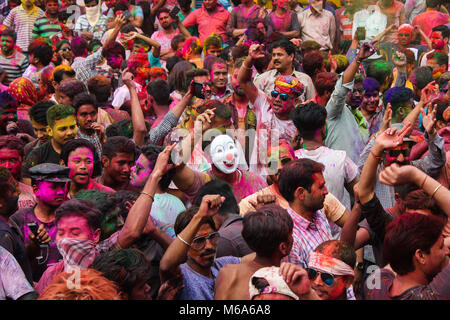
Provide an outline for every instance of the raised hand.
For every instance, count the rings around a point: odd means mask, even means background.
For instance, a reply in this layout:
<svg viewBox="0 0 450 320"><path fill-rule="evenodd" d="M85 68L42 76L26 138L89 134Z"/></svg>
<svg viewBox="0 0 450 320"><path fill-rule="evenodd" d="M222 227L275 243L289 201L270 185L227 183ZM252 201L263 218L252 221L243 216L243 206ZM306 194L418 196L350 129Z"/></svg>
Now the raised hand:
<svg viewBox="0 0 450 320"><path fill-rule="evenodd" d="M290 263L284 262L281 263L279 271L284 280L291 290L293 292L297 295L300 299L303 298L311 293L311 287L306 270L297 265Z"/></svg>
<svg viewBox="0 0 450 320"><path fill-rule="evenodd" d="M380 172L379 177L380 182L386 185L394 186L407 184L414 183L415 179L415 175L419 169L411 165L405 165L401 166L396 163L393 163Z"/></svg>
<svg viewBox="0 0 450 320"><path fill-rule="evenodd" d="M357 59L362 60L373 55L377 51L374 46L376 42L372 41L374 42L368 43L366 42L362 44L359 52L358 53Z"/></svg>
<svg viewBox="0 0 450 320"><path fill-rule="evenodd" d="M406 60L406 55L403 53L399 51L396 51L393 56L393 61L394 65L400 70L401 68L402 70L406 68L407 61Z"/></svg>
<svg viewBox="0 0 450 320"><path fill-rule="evenodd" d="M249 53L248 55L254 60L260 58L264 58L264 53L263 55L264 49L264 45L260 44L252 44L249 49Z"/></svg>
<svg viewBox="0 0 450 320"><path fill-rule="evenodd" d="M436 121L437 123L436 116L436 112L437 106L435 103L432 109L431 106L427 109L427 113L425 115L425 111L421 108L421 113L423 118L422 123L425 129L428 134L429 138L433 138L436 134Z"/></svg>
<svg viewBox="0 0 450 320"><path fill-rule="evenodd" d="M134 81L134 76L130 71L129 73L128 68L125 68L122 72L122 80L125 85L129 88L131 88L136 87Z"/></svg>
<svg viewBox="0 0 450 320"><path fill-rule="evenodd" d="M201 128L202 132L204 132L209 129L211 128L212 122L213 119L215 115L214 110L215 112L216 108L211 108L213 109L208 109L204 112L196 117L194 124L195 129L199 130L201 124Z"/></svg>
<svg viewBox="0 0 450 320"><path fill-rule="evenodd" d="M383 132L387 130L391 126L392 114L392 108L390 103L388 103L386 108L385 113L382 120L382 125L380 129L380 132Z"/></svg>
<svg viewBox="0 0 450 320"><path fill-rule="evenodd" d="M155 166L151 174L155 176L162 177L166 172L175 167L175 165L169 162L172 150L176 147L176 143L166 147L158 156Z"/></svg>
<svg viewBox="0 0 450 320"><path fill-rule="evenodd" d="M255 209L256 210L260 209L263 206L267 204L274 203L275 203L277 199L275 195L271 194L266 194L268 195L258 195L257 198L256 202L251 200L249 202Z"/></svg>
<svg viewBox="0 0 450 320"><path fill-rule="evenodd" d="M382 133L376 138L374 146L383 150L397 147L399 145L402 143L404 138L407 134L411 126L410 122L398 131L397 130L396 128L390 128L386 130Z"/></svg>
<svg viewBox="0 0 450 320"><path fill-rule="evenodd" d="M225 197L218 195L204 195L202 199L199 210L197 213L200 217L205 218L211 217L215 215L218 211L222 204L225 200Z"/></svg>

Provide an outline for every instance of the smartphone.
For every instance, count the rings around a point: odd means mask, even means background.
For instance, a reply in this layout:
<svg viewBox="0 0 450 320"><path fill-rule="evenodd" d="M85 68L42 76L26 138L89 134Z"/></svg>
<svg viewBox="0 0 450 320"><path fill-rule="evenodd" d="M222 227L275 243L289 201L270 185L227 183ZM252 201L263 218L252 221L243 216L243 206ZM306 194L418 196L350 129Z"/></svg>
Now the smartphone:
<svg viewBox="0 0 450 320"><path fill-rule="evenodd" d="M131 16L131 14L129 10L127 10L123 12L122 15L125 19L129 19Z"/></svg>
<svg viewBox="0 0 450 320"><path fill-rule="evenodd" d="M202 91L203 91L203 84L198 82L194 82L194 96L201 99L205 99L205 97Z"/></svg>
<svg viewBox="0 0 450 320"><path fill-rule="evenodd" d="M172 19L176 19L176 17L178 13L180 10L181 9L177 6L176 6L170 11L169 15Z"/></svg>
<svg viewBox="0 0 450 320"><path fill-rule="evenodd" d="M365 27L357 27L357 32L356 30L357 35L357 39L361 41L361 40L365 40L366 36L366 31Z"/></svg>
<svg viewBox="0 0 450 320"><path fill-rule="evenodd" d="M38 225L36 222L29 222L31 223L27 223L27 225L31 232L37 237L38 233L39 226Z"/></svg>

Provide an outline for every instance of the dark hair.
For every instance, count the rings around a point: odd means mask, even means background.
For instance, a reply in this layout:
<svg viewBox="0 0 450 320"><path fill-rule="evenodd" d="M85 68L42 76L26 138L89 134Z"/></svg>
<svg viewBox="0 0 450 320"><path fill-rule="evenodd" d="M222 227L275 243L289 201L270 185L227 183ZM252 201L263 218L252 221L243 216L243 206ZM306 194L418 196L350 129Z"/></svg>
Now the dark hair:
<svg viewBox="0 0 450 320"><path fill-rule="evenodd" d="M424 67L419 67L414 69L411 73L410 77L410 81L419 89L421 90L427 86L430 82L434 81L433 76L432 70L431 68L427 66L422 66Z"/></svg>
<svg viewBox="0 0 450 320"><path fill-rule="evenodd" d="M120 32L125 34L128 33L133 32L137 32L136 28L130 23L129 23L125 25L121 28ZM124 11L127 10L126 8Z"/></svg>
<svg viewBox="0 0 450 320"><path fill-rule="evenodd" d="M170 10L166 7L163 7L159 9L156 14L156 16L158 19L161 13L165 13L170 14Z"/></svg>
<svg viewBox="0 0 450 320"><path fill-rule="evenodd" d="M315 82L314 84L318 95L321 96L327 91L331 93L332 93L335 87L338 78L336 74L331 72L321 72L316 75Z"/></svg>
<svg viewBox="0 0 450 320"><path fill-rule="evenodd" d="M155 79L148 84L147 89L147 93L152 96L158 105L169 105L170 95L169 85L166 80L160 79Z"/></svg>
<svg viewBox="0 0 450 320"><path fill-rule="evenodd" d="M94 231L101 228L101 223L103 215L99 209L96 206L94 201L86 199L70 199L57 208L55 212L55 217L56 225L62 217L74 216L78 216L82 217L86 219L91 231Z"/></svg>
<svg viewBox="0 0 450 320"><path fill-rule="evenodd" d="M1 135L0 138L0 149L7 148L7 149L16 150L19 152L20 157L24 157L24 147L25 145L22 139L18 138L17 136L11 135Z"/></svg>
<svg viewBox="0 0 450 320"><path fill-rule="evenodd" d="M93 50L95 46L99 46L102 47L102 42L98 39L92 39L88 44L88 48L89 52L93 52ZM116 43L118 42L114 42L112 43ZM102 54L103 56L103 52L102 50Z"/></svg>
<svg viewBox="0 0 450 320"><path fill-rule="evenodd" d="M176 55L174 55L166 60L166 68L169 73L169 77L170 79L170 74L173 70L176 64L177 64L184 61L188 63L192 68L192 64L186 61L180 57Z"/></svg>
<svg viewBox="0 0 450 320"><path fill-rule="evenodd" d="M195 77L202 76L209 76L209 74L208 70L204 69L199 69L195 68L186 72L186 87L189 88L191 82Z"/></svg>
<svg viewBox="0 0 450 320"><path fill-rule="evenodd" d="M177 235L183 231L190 222L195 214L199 211L199 207L195 206L193 206L180 213L177 217L174 224L174 230L176 235ZM214 221L212 217L208 217L201 222L201 224L207 224L215 231L216 231L216 227Z"/></svg>
<svg viewBox="0 0 450 320"><path fill-rule="evenodd" d="M396 115L395 114L399 108L412 99L414 98L414 93L411 89L403 87L395 87L390 89L385 93L384 100L384 104L390 103L392 108L393 115Z"/></svg>
<svg viewBox="0 0 450 320"><path fill-rule="evenodd" d="M15 29L8 28L4 29L4 30L0 32L0 37L3 36L8 36L12 38L14 43L15 43L17 39L17 35L15 31L13 30Z"/></svg>
<svg viewBox="0 0 450 320"><path fill-rule="evenodd" d="M36 58L37 58L42 65L45 66L49 65L52 59L53 55L53 48L47 43L43 41L39 40L34 40L34 41L30 43L28 50L29 54L31 54Z"/></svg>
<svg viewBox="0 0 450 320"><path fill-rule="evenodd" d="M285 165L280 172L278 179L278 184L279 190L281 194L288 202L292 202L294 199L294 193L297 188L301 187L305 189L309 192L311 192L311 187L314 183L313 174L316 173L322 173L324 169L324 165L318 162L305 158L301 158L303 159L291 160Z"/></svg>
<svg viewBox="0 0 450 320"><path fill-rule="evenodd" d="M256 211L247 213L243 219L243 223L242 236L248 245L258 256L270 258L277 250L280 243L287 242L293 229L293 222L288 212L280 206L274 204L270 204L262 207Z"/></svg>
<svg viewBox="0 0 450 320"><path fill-rule="evenodd" d="M74 55L76 57L82 56L87 50L88 52L88 43L85 39L80 36L78 37L74 37L71 41L71 48Z"/></svg>
<svg viewBox="0 0 450 320"><path fill-rule="evenodd" d="M121 56L124 60L126 57L125 52L125 48L118 42L117 41L113 41L108 44L107 45L102 51L102 55L104 58L112 56Z"/></svg>
<svg viewBox="0 0 450 320"><path fill-rule="evenodd" d="M441 1L442 0L426 0L426 7L429 8L434 8L440 5Z"/></svg>
<svg viewBox="0 0 450 320"><path fill-rule="evenodd" d="M302 64L303 70L306 74L313 78L316 74L318 71L322 70L324 64L324 60L322 55L320 52L316 51L312 51L304 55Z"/></svg>
<svg viewBox="0 0 450 320"><path fill-rule="evenodd" d="M183 42L187 39L186 38L185 36L181 34L177 34L172 38L171 43L170 45L173 51L176 51L178 48L179 43Z"/></svg>
<svg viewBox="0 0 450 320"><path fill-rule="evenodd" d="M55 82L59 84L63 79L63 76L66 75L70 77L74 78L76 74L74 70L72 69L68 70L64 69L58 69L60 70L55 70L52 75Z"/></svg>
<svg viewBox="0 0 450 320"><path fill-rule="evenodd" d="M69 80L65 81L58 87L58 91L61 92L71 99L72 102L74 98L77 94L84 92L87 92L87 89L83 82L79 80Z"/></svg>
<svg viewBox="0 0 450 320"><path fill-rule="evenodd" d="M415 252L419 249L429 254L431 248L441 236L444 226L444 222L437 217L424 215L419 213L410 213L401 215L389 223L386 228L386 232L384 240L384 256L394 271L400 275L405 275L415 270L413 259Z"/></svg>
<svg viewBox="0 0 450 320"><path fill-rule="evenodd" d="M181 61L175 64L170 73L168 78L169 88L170 91L178 90L179 92L183 93L187 92L188 88L188 87L186 83L186 74L188 71L193 69L193 68L192 64L187 61L183 60L181 60Z"/></svg>
<svg viewBox="0 0 450 320"><path fill-rule="evenodd" d="M445 111L449 106L450 105L449 102L445 101L441 101L436 103L437 104L436 113L436 120L441 120L439 121L448 122L444 119L443 115Z"/></svg>
<svg viewBox="0 0 450 320"><path fill-rule="evenodd" d="M439 25L432 28L433 33L434 32L441 32L441 34L443 38L449 38L450 34L450 32L449 28L445 25Z"/></svg>
<svg viewBox="0 0 450 320"><path fill-rule="evenodd" d="M219 179L215 179L204 184L199 190L194 201L194 205L199 206L201 203L204 196L210 194L218 194L225 197L225 200L222 205L218 211L220 215L225 215L230 213L237 214L239 213L239 207L236 198L230 185L226 182Z"/></svg>
<svg viewBox="0 0 450 320"><path fill-rule="evenodd" d="M111 88L112 88L110 80L106 77L105 76L97 75L98 76L91 77L87 82L88 91L95 96L98 103L106 103L108 100L111 94Z"/></svg>
<svg viewBox="0 0 450 320"><path fill-rule="evenodd" d="M272 59L271 54L265 51L263 53L264 57L259 58L255 59L254 64L254 66L258 73L263 73L270 63Z"/></svg>
<svg viewBox="0 0 450 320"><path fill-rule="evenodd" d="M164 150L164 147L150 144L145 144L147 145L142 146L141 150L142 154L146 157L149 162L149 168L152 172L153 170L155 165L158 157L160 153ZM161 190L163 191L167 191L172 180L176 172L176 169L174 168L165 173L160 180L158 184Z"/></svg>
<svg viewBox="0 0 450 320"><path fill-rule="evenodd" d="M442 52L432 52L426 55L427 61L430 60L434 60L438 66L440 66L445 65L447 68L449 60L448 59L448 54L446 54Z"/></svg>
<svg viewBox="0 0 450 320"><path fill-rule="evenodd" d="M113 11L115 15L117 12L118 11L124 11L128 10L128 9L127 5L123 2L120 2L116 3L113 7Z"/></svg>
<svg viewBox="0 0 450 320"><path fill-rule="evenodd" d="M150 272L150 264L143 253L136 249L120 249L118 250L106 251L95 258L91 267L101 272L108 279L115 282L119 286L119 290L127 294L130 294L135 286L139 285L140 283L148 281L151 275Z"/></svg>
<svg viewBox="0 0 450 320"><path fill-rule="evenodd" d="M116 199L116 204L119 210L120 210L120 214L124 220L127 218L129 211L127 207L127 202L134 203L140 195L140 193L136 191L126 190L120 190L113 194Z"/></svg>
<svg viewBox="0 0 450 320"><path fill-rule="evenodd" d="M356 264L356 254L354 248L346 242L338 240L330 240L322 243L316 247L315 251L342 261L351 267L354 268Z"/></svg>
<svg viewBox="0 0 450 320"><path fill-rule="evenodd" d="M290 116L299 133L301 137L307 140L313 139L316 134L317 130L320 130L326 124L327 112L325 108L313 102L310 102L306 104L293 109Z"/></svg>
<svg viewBox="0 0 450 320"><path fill-rule="evenodd" d="M98 154L94 145L89 141L85 139L73 139L65 144L62 149L61 153L60 158L67 167L68 163L69 154L77 149L84 147L89 149L93 152L94 165L92 177L96 177L100 175L102 170L101 163Z"/></svg>
<svg viewBox="0 0 450 320"><path fill-rule="evenodd" d="M281 48L285 50L288 55L295 54L295 47L293 43L285 39L281 39L281 40L274 42L270 45L269 51L272 55L273 49L277 48Z"/></svg>
<svg viewBox="0 0 450 320"><path fill-rule="evenodd" d="M106 156L110 160L114 157L119 153L123 153L136 155L136 145L132 140L122 136L114 136L116 137L111 137L107 139L107 140L103 146L102 151L102 156Z"/></svg>
<svg viewBox="0 0 450 320"><path fill-rule="evenodd" d="M96 110L97 111L98 110L96 98L94 95L87 92L83 92L76 95L73 100L72 105L76 112L77 113L79 108L84 105L92 105Z"/></svg>
<svg viewBox="0 0 450 320"><path fill-rule="evenodd" d="M248 55L249 49L249 47L245 45L239 45L241 46L236 46L232 47L231 52L232 59L235 61L240 58L249 56Z"/></svg>
<svg viewBox="0 0 450 320"><path fill-rule="evenodd" d="M47 110L55 104L53 101L40 101L42 102L38 102L29 109L28 112L30 119L42 125L47 125Z"/></svg>
<svg viewBox="0 0 450 320"><path fill-rule="evenodd" d="M210 72L211 72L214 64L221 64L227 66L227 65L224 59L220 58L221 57L212 56L210 59L208 64L204 66Z"/></svg>
<svg viewBox="0 0 450 320"><path fill-rule="evenodd" d="M70 116L74 116L75 118L75 109L70 106L63 104L55 104L47 110L47 123L49 127L53 127L55 121L60 120L66 118Z"/></svg>

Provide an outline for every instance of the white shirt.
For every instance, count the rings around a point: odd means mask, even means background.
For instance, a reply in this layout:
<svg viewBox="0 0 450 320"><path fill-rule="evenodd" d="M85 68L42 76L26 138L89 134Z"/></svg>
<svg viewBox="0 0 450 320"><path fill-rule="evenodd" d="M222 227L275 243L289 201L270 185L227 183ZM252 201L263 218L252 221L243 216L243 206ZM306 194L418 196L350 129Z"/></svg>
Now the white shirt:
<svg viewBox="0 0 450 320"><path fill-rule="evenodd" d="M112 104L115 109L119 109L125 102L130 101L130 93L126 85L123 85L115 90L113 99ZM134 82L136 86L136 91L139 92L142 88L142 87L139 83L135 82Z"/></svg>
<svg viewBox="0 0 450 320"><path fill-rule="evenodd" d="M354 35L358 27L365 27L366 31L366 39L361 42L370 41L375 37L386 29L387 25L387 19L386 15L381 12L378 6L372 5L365 9L361 10L355 13L353 20L352 36Z"/></svg>
<svg viewBox="0 0 450 320"><path fill-rule="evenodd" d="M422 58L421 61L420 66L426 66L427 62L427 58L426 56L430 53L431 53L435 51L434 49L430 51L425 53ZM449 50L448 54L449 60L449 64L447 70L450 71L450 45L448 45L448 50Z"/></svg>

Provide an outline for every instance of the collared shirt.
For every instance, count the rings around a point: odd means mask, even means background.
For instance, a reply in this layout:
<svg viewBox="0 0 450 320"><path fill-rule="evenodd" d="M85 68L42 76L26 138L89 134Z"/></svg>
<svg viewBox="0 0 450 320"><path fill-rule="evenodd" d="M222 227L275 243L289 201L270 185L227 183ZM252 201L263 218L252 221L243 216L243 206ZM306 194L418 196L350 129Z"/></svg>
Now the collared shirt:
<svg viewBox="0 0 450 320"><path fill-rule="evenodd" d="M263 19L260 19L260 9L258 5L254 4L246 13L246 16L244 13L245 8L242 3L232 9L231 15L228 21L226 29L228 37L233 39L233 34L232 34L235 29L247 29L250 25L255 25L259 22L263 22Z"/></svg>
<svg viewBox="0 0 450 320"><path fill-rule="evenodd" d="M274 88L275 84L275 80L277 76L282 74L276 69L272 69L256 76L253 81L254 85L259 89L263 91L266 95L270 96ZM297 78L304 86L304 91L300 98L300 102L304 102L314 98L316 94L315 88L311 78L307 74L294 70L291 75L292 76Z"/></svg>
<svg viewBox="0 0 450 320"><path fill-rule="evenodd" d="M218 4L216 10L210 14L205 8L203 4L201 8L190 13L183 22L183 25L187 28L198 24L199 37L202 42L209 36L213 33L219 34L222 37L223 41L227 41L226 27L230 14L222 5Z"/></svg>
<svg viewBox="0 0 450 320"><path fill-rule="evenodd" d="M87 31L93 33L93 39L96 39L101 40L104 33L105 33L106 29L106 24L107 18L106 16L102 14L94 27L92 27L89 23L86 15L81 15L77 20L73 30L77 32Z"/></svg>
<svg viewBox="0 0 450 320"><path fill-rule="evenodd" d="M102 60L102 47L94 53L86 57L76 57L73 62L71 66L76 73L76 79L86 83L91 77L97 76L98 72L96 68L98 63Z"/></svg>
<svg viewBox="0 0 450 320"><path fill-rule="evenodd" d="M301 216L289 206L287 210L293 221L293 245L290 254L286 257L282 259L282 261L289 262L300 266L303 268L307 268L310 254L314 251L317 246L326 241L333 240L330 227L327 219L324 213L320 210L316 211L312 217L312 221L310 221Z"/></svg>
<svg viewBox="0 0 450 320"><path fill-rule="evenodd" d="M323 9L321 13L313 13L311 9L304 10L299 16L299 22L301 30L301 39L304 41L309 40L313 40L317 42L321 45L322 50L332 49L336 33L336 26L335 19L332 13Z"/></svg>
<svg viewBox="0 0 450 320"><path fill-rule="evenodd" d="M0 300L6 300L6 298L16 300L26 294L34 291L32 285L27 281L26 277L19 264L12 254L7 251L7 250L0 246Z"/></svg>
<svg viewBox="0 0 450 320"><path fill-rule="evenodd" d="M39 18L45 15L43 10L36 6L32 10L28 12L23 8L23 5L20 5L11 10L9 14L2 23L7 27L10 27L14 29L17 35L17 39L16 44L20 47L23 52L28 52L28 47L32 40L32 33L35 21Z"/></svg>
<svg viewBox="0 0 450 320"><path fill-rule="evenodd" d="M370 41L379 34L384 31L387 26L387 19L386 15L381 12L379 7L375 5L372 5L367 8L359 11L354 14L353 21L353 25L352 34L354 35L358 27L365 27L366 31L366 39L362 41Z"/></svg>
<svg viewBox="0 0 450 320"><path fill-rule="evenodd" d="M100 159L101 159L102 145L98 136L96 132L95 131L93 135L86 135L81 132L81 130L77 130L76 138L79 139L83 139L87 140L92 143L95 147Z"/></svg>
<svg viewBox="0 0 450 320"><path fill-rule="evenodd" d="M436 51L434 49L430 51L425 53L422 58L420 64L420 66L426 66L427 64L427 55ZM448 71L450 71L450 45L448 45L448 50L449 50L448 54L449 62L448 67Z"/></svg>
<svg viewBox="0 0 450 320"><path fill-rule="evenodd" d="M267 32L266 37L269 37L272 33L277 32L283 32L296 31L300 32L300 27L298 18L295 12L288 10L284 16L278 16L274 11L270 12L268 16L265 19L265 24L267 27Z"/></svg>
<svg viewBox="0 0 450 320"><path fill-rule="evenodd" d="M226 98L232 94L233 92L233 90L230 83L229 82L226 86L226 88L224 94L221 96L220 97L217 93L213 92L210 99L213 100L221 100Z"/></svg>

